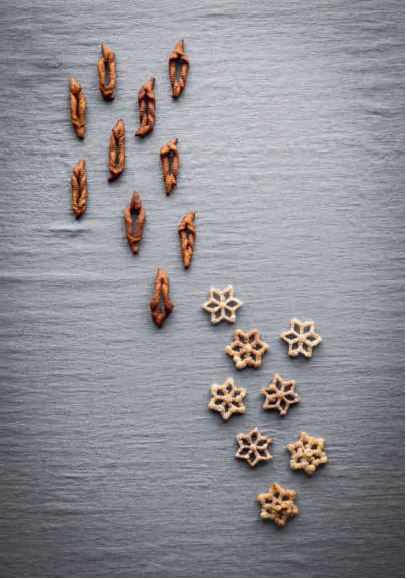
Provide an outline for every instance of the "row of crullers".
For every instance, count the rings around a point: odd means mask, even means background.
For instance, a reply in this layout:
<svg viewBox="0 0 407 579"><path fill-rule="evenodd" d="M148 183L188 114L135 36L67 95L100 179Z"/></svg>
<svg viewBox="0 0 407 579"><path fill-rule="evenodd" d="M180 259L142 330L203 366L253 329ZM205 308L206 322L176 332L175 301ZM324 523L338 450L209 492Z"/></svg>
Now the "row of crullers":
<svg viewBox="0 0 407 579"><path fill-rule="evenodd" d="M142 237L145 217L145 211L139 195L135 190L123 213L125 232L132 253L137 255ZM174 308L169 293L169 277L160 267L156 274L153 296L150 303L151 316L157 326L161 327ZM143 137L153 130L155 122L155 78L151 77L142 85L137 95L139 110L139 126L134 135ZM108 181L115 181L125 169L125 126L123 120L119 119L112 129L109 144ZM178 98L185 88L189 67L189 58L185 52L183 40L179 40L169 57L168 69L173 98ZM104 99L110 101L115 98L116 78L116 61L114 52L107 44L102 44L100 57L97 64L99 79L99 89ZM71 175L72 210L78 220L86 211L88 194L85 159L81 159L74 168ZM171 139L159 150L166 196L169 196L176 184L179 164L179 155L177 145L178 139ZM86 99L81 84L74 78L70 78L69 95L71 122L77 136L82 140L85 136L85 123ZM190 268L195 242L195 211L190 211L179 223L178 230L182 260L185 269Z"/></svg>
<svg viewBox="0 0 407 579"><path fill-rule="evenodd" d="M117 78L115 53L107 44L101 44L101 55L97 63L100 92L104 99L110 101L114 99ZM155 122L155 96L154 92L155 78L151 77L141 86L137 96L139 108L139 126L135 134L143 137L153 130ZM187 81L189 66L189 56L185 53L183 40L179 40L170 55L168 64L169 76L173 98L178 98L184 89ZM71 119L74 130L79 138L83 139L85 135L85 123L86 101L85 95L81 85L75 78L71 78L69 88ZM179 67L179 73L177 76L177 67Z"/></svg>

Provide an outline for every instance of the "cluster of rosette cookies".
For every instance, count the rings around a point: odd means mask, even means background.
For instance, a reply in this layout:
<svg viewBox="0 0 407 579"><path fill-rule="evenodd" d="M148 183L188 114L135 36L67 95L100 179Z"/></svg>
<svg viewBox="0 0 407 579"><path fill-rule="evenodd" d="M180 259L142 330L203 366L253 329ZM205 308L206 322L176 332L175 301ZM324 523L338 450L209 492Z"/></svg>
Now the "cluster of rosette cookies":
<svg viewBox="0 0 407 579"><path fill-rule="evenodd" d="M300 432L297 440L286 445L290 458L290 466L293 471L302 471L309 476L313 475L320 466L328 463L328 458L324 450L325 444L324 438L312 436L305 432ZM295 503L296 491L273 482L265 493L257 494L257 500L260 505L260 519L273 521L279 526L284 526L288 519L298 514L298 509ZM262 365L264 355L269 349L269 345L261 339L260 331L256 329L247 332L237 329L234 333L232 340L223 351L232 358L236 368L240 370L246 367L258 367ZM247 390L236 385L233 377L229 377L221 384L212 384L208 409L219 413L223 421L227 421L235 414L243 414L246 409L244 401L247 395ZM237 433L236 438L237 448L235 458L245 461L252 469L273 459L270 449L274 439L270 436L265 436L257 426L246 432ZM302 322L296 318L292 318L289 329L280 334L281 339L288 345L288 357L293 358L301 355L311 359L315 347L320 344L321 338L315 329L315 323L311 321ZM282 416L286 415L291 406L299 402L300 398L296 391L296 381L292 379L283 379L277 372L270 381L260 391L264 396L263 409L277 411ZM210 314L210 321L215 325L223 321L234 323L237 318L237 312L244 303L234 295L233 287L229 284L225 289L210 288L209 297L201 306Z"/></svg>

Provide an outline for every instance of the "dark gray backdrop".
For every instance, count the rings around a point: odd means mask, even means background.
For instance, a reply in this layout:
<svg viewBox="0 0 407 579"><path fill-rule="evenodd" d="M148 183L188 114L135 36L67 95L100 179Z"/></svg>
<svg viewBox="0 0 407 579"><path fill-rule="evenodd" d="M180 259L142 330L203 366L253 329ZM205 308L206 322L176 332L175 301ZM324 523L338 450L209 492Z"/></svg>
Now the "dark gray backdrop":
<svg viewBox="0 0 407 579"><path fill-rule="evenodd" d="M2 576L395 576L403 575L403 121L403 5L402 1L251 1L65 1L16 2L1 2L1 210L0 569ZM255 496L274 480L297 490L300 514L282 530L259 520ZM285 446L302 430L325 437L330 463L311 478L290 471ZM238 372L223 351L235 328L259 328L271 348L261 369ZM209 386L229 376L248 389L247 413L224 424L207 407ZM278 338L293 316L315 320L323 341L311 361L288 359L286 347ZM210 285L224 286L231 282L244 303L237 325L213 327L201 307ZM255 425L274 437L272 462L253 471L233 457L235 434ZM284 419L262 410L259 390L276 372L296 379L302 400ZM123 235L122 211L134 188L140 192L148 216L139 256L132 256ZM136 92L150 75L156 76L157 122L153 135L140 142L133 136L137 123ZM175 312L160 332L151 322L148 306L158 265L169 273ZM179 101L172 102L167 74L167 55L181 36L192 63L187 88ZM127 128L127 163L124 175L114 184L107 184L107 148L111 126L122 116ZM105 103L98 92L96 65L101 41L116 50L118 70L117 99ZM88 102L86 140L79 143L69 123L67 81L72 74L83 84ZM179 137L181 167L178 186L170 198L164 196L158 148L172 136ZM70 172L82 156L88 167L89 201L85 217L76 223L70 208ZM197 244L191 271L182 270L176 231L178 220L193 208L197 213Z"/></svg>

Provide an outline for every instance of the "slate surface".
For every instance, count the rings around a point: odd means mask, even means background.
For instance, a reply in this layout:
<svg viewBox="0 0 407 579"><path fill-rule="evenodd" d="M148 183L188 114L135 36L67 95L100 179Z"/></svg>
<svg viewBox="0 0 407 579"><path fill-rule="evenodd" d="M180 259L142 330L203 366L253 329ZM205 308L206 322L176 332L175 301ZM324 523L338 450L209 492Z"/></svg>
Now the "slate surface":
<svg viewBox="0 0 407 579"><path fill-rule="evenodd" d="M403 33L404 9L401 1L242 1L46 1L17 3L6 0L1 3L1 211L0 570L2 576L129 576L320 577L401 576L403 572L403 408ZM232 337L233 326L213 327L200 307L210 285L223 286L231 282L243 303L237 326L247 329L258 327L271 348L261 369L238 372L222 350ZM259 520L255 496L274 480L297 490L300 514L282 530ZM311 479L290 471L284 445L295 439L300 429L326 438L330 463ZM206 408L210 384L230 376L249 391L246 414L225 424ZM279 336L293 315L315 321L324 341L311 361L289 359ZM255 425L274 437L272 462L253 471L233 458L235 434ZM262 410L259 389L277 372L296 379L302 400L284 419ZM148 215L140 255L132 257L123 235L122 210L135 187L140 193ZM137 124L136 91L151 74L157 78L157 123L153 134L142 142L132 137ZM175 312L161 332L153 326L147 310L158 265L169 273ZM192 66L185 94L176 102L171 101L166 58L179 37L183 37ZM107 184L107 146L111 126L121 116L127 127L127 166L121 180ZM110 44L118 55L117 100L106 104L98 93L96 66L101 41ZM181 160L179 184L170 199L164 196L158 153L161 143L178 135ZM69 123L67 89L71 74L83 84L88 103L86 142L78 142ZM75 223L70 208L70 172L82 156L88 167L89 205L84 219ZM197 246L191 271L182 270L175 226L190 209L197 211Z"/></svg>

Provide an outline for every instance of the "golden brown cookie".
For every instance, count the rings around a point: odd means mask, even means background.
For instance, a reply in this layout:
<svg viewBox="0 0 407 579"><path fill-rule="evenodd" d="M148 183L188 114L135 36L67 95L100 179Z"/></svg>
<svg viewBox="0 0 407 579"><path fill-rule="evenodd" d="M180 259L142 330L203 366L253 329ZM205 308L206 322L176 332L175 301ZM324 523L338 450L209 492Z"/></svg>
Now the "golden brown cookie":
<svg viewBox="0 0 407 579"><path fill-rule="evenodd" d="M119 177L123 171L125 166L125 128L123 120L120 118L112 129L109 145L109 159L108 164L109 174L108 181L113 181Z"/></svg>
<svg viewBox="0 0 407 579"><path fill-rule="evenodd" d="M288 344L288 355L291 357L296 357L300 354L307 358L311 358L313 353L313 348L317 346L322 340L320 335L315 330L315 323L311 321L302 322L295 318L290 321L290 329L284 332L280 335L281 339Z"/></svg>
<svg viewBox="0 0 407 579"><path fill-rule="evenodd" d="M189 59L184 50L184 43L182 39L177 42L177 43L170 55L169 60L169 76L172 89L172 94L173 98L177 98L182 92L186 84L189 67ZM179 65L180 73L177 79L177 65Z"/></svg>
<svg viewBox="0 0 407 579"><path fill-rule="evenodd" d="M324 451L324 444L325 442L323 438L314 438L310 436L305 432L301 432L297 441L294 443L287 445L287 449L291 456L290 463L291 470L304 470L309 475L313 475L319 466L328 462L328 458Z"/></svg>
<svg viewBox="0 0 407 579"><path fill-rule="evenodd" d="M137 254L139 251L139 244L142 238L145 216L145 212L139 195L135 190L128 205L125 207L123 215L125 227L125 233L130 247L133 254ZM136 214L134 226L133 225L133 218Z"/></svg>
<svg viewBox="0 0 407 579"><path fill-rule="evenodd" d="M136 136L143 137L153 130L155 123L155 94L154 90L155 82L155 78L153 76L142 85L137 95L139 110L139 126L135 133Z"/></svg>
<svg viewBox="0 0 407 579"><path fill-rule="evenodd" d="M116 73L115 52L107 45L102 43L101 48L102 55L98 61L97 66L99 78L99 88L102 95L105 100L114 100L114 91L116 83ZM108 76L108 82L105 81Z"/></svg>
<svg viewBox="0 0 407 579"><path fill-rule="evenodd" d="M87 196L87 188L86 169L85 162L82 158L74 168L71 175L71 186L72 208L76 219L78 219L86 212Z"/></svg>
<svg viewBox="0 0 407 579"><path fill-rule="evenodd" d="M172 312L174 307L170 297L169 288L169 277L160 267L156 273L153 297L150 303L150 309L153 321L160 329L167 318Z"/></svg>
<svg viewBox="0 0 407 579"><path fill-rule="evenodd" d="M277 483L273 483L269 488L267 493L257 494L257 501L261 504L260 517L261 519L274 521L278 526L284 526L289 518L295 516L299 512L294 502L296 495L295 491L281 486Z"/></svg>
<svg viewBox="0 0 407 579"><path fill-rule="evenodd" d="M75 78L70 78L69 91L71 122L78 138L83 139L85 132L85 121L86 99L82 87Z"/></svg>
<svg viewBox="0 0 407 579"><path fill-rule="evenodd" d="M208 404L209 409L219 412L223 420L227 420L234 414L241 414L245 412L245 407L243 403L243 399L246 395L246 389L235 386L233 378L229 377L223 384L213 384L211 388L211 398Z"/></svg>
<svg viewBox="0 0 407 579"><path fill-rule="evenodd" d="M263 404L263 408L269 410L278 410L283 417L286 414L290 406L299 402L300 398L295 392L296 384L296 380L283 380L279 374L275 374L272 380L264 387L259 391L266 396Z"/></svg>
<svg viewBox="0 0 407 579"><path fill-rule="evenodd" d="M239 369L243 369L247 366L258 367L262 364L262 357L269 347L265 342L261 341L260 336L260 332L256 329L250 331L246 333L239 329L234 332L234 336L232 341L229 345L225 347L225 352L232 357L236 367Z"/></svg>
<svg viewBox="0 0 407 579"><path fill-rule="evenodd" d="M185 215L182 219L178 225L177 231L179 235L180 241L180 249L184 268L188 269L191 263L194 249L195 245L196 235L196 230L194 221L195 219L195 213L196 212L192 211Z"/></svg>
<svg viewBox="0 0 407 579"><path fill-rule="evenodd" d="M257 427L253 427L250 431L243 433L236 434L236 440L238 445L238 449L235 454L235 458L246 460L250 467L255 467L259 462L272 460L272 456L267 449L272 442L272 438L263 436Z"/></svg>
<svg viewBox="0 0 407 579"><path fill-rule="evenodd" d="M179 155L177 145L179 139L173 138L160 148L160 157L162 168L163 180L164 182L166 195L169 196L172 190L177 184L177 177L179 165Z"/></svg>
<svg viewBox="0 0 407 579"><path fill-rule="evenodd" d="M230 323L234 323L236 320L236 312L243 304L243 302L234 296L233 286L229 284L226 288L222 289L214 288L210 288L209 293L209 299L202 304L204 310L210 313L210 319L212 324L217 324L224 320Z"/></svg>

